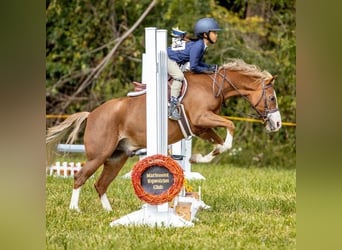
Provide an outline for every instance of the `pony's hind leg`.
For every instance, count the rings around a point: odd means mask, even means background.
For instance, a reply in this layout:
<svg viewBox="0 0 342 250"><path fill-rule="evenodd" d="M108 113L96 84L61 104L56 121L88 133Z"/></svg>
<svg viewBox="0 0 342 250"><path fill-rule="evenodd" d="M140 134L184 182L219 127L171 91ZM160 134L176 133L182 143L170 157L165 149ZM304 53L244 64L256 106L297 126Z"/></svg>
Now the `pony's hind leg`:
<svg viewBox="0 0 342 250"><path fill-rule="evenodd" d="M78 202L81 189L81 187L80 187L75 189L73 189L70 203L69 208L69 209L78 211L79 212L80 210L78 206Z"/></svg>
<svg viewBox="0 0 342 250"><path fill-rule="evenodd" d="M118 150L114 152L112 156L105 161L104 164L103 170L98 180L94 185L95 188L100 198L102 205L103 208L107 211L112 211L112 208L106 194L108 187L118 174L121 169L128 158L128 156L124 151L120 151Z"/></svg>
<svg viewBox="0 0 342 250"><path fill-rule="evenodd" d="M79 197L82 185L86 182L91 175L96 171L103 162L101 159L94 159L92 160L88 160L78 173L76 173L74 177L74 185L70 203L69 207L70 209L80 211L78 204L79 200Z"/></svg>

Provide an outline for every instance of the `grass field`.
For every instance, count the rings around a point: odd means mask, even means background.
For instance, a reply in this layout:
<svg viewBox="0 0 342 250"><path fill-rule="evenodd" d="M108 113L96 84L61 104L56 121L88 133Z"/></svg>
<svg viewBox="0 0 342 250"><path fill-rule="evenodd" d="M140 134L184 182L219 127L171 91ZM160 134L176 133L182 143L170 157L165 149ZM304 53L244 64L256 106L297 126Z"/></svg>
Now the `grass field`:
<svg viewBox="0 0 342 250"><path fill-rule="evenodd" d="M114 212L105 212L102 208L93 185L99 172L95 173L95 178L90 178L83 187L80 198L80 204L81 213L70 211L68 207L70 200L73 180L69 178L58 178L48 176L46 182L46 243L47 249L138 249L216 249L296 249L296 171L270 168L240 168L228 165L192 165L192 171L201 173L207 179L203 181L189 181L194 190L201 186L203 201L212 208L209 210L200 210L196 216L199 220L191 228L170 228L122 226L110 227L108 223L141 208L142 203L135 195L130 180L118 177L110 186L107 194L113 208ZM129 172L134 162L130 161L121 171L119 176Z"/></svg>

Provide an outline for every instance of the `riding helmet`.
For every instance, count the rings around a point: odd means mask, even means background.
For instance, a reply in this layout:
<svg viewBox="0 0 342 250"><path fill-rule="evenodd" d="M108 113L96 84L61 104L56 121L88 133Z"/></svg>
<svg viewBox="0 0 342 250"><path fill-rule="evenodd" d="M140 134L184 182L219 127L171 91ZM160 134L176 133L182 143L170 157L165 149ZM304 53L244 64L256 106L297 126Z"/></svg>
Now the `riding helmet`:
<svg viewBox="0 0 342 250"><path fill-rule="evenodd" d="M197 37L201 37L203 33L207 33L211 31L217 31L221 30L221 29L214 18L200 18L196 23L194 28L194 32Z"/></svg>

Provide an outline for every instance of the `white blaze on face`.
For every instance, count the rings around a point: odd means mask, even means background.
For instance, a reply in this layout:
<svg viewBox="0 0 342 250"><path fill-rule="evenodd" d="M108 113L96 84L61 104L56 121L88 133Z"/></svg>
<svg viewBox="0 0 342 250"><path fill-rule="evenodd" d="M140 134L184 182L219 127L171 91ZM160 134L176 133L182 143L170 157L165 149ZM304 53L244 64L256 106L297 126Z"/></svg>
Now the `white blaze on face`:
<svg viewBox="0 0 342 250"><path fill-rule="evenodd" d="M266 123L266 130L269 132L274 132L278 131L281 127L282 125L281 116L279 111L274 112L270 113L267 115L268 119Z"/></svg>

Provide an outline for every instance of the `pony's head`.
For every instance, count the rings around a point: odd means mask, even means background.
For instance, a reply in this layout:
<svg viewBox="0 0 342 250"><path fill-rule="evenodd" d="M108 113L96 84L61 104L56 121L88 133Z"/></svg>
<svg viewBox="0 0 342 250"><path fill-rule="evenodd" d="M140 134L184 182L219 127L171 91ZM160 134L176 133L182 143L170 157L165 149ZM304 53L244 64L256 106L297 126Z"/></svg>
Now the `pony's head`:
<svg viewBox="0 0 342 250"><path fill-rule="evenodd" d="M221 72L219 73L229 84L235 94L238 94L246 98L257 113L258 117L264 121L267 132L275 132L279 130L282 125L280 112L279 112L276 94L274 88L274 82L276 77L271 75L269 72L260 70L256 65L251 65L246 63L240 59L234 59L220 68Z"/></svg>
<svg viewBox="0 0 342 250"><path fill-rule="evenodd" d="M253 104L260 118L264 120L266 129L269 132L275 132L280 129L282 125L281 116L279 111L276 93L274 89L274 84L275 78L273 76L261 83L262 87L260 98Z"/></svg>

